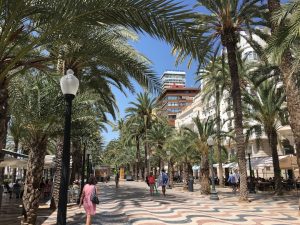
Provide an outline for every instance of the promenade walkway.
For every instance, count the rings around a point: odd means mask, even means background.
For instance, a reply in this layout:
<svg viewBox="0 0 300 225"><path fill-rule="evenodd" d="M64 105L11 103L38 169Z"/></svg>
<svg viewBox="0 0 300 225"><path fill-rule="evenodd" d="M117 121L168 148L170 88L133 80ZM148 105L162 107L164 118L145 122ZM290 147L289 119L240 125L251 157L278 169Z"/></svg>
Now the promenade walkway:
<svg viewBox="0 0 300 225"><path fill-rule="evenodd" d="M224 189L219 189L220 195L220 201L212 201L207 197L201 196L198 191L190 193L184 192L177 189L167 190L167 197L157 196L150 197L145 183L141 182L122 182L120 188L116 190L112 182L107 184L100 184L101 194L100 203L97 207L97 214L94 219L93 224L102 225L117 225L121 224L130 225L153 225L176 224L235 225L253 224L262 225L300 225L300 218L298 215L298 200L295 196L273 197L270 195L263 195L259 194L251 196L251 202L247 203L238 203L238 196L233 195L228 188ZM85 216L84 209L77 206L71 206L68 210L68 224L73 225L79 225L84 224ZM56 214L54 213L42 224L45 225L55 224Z"/></svg>
<svg viewBox="0 0 300 225"><path fill-rule="evenodd" d="M218 188L220 201L211 201L208 196L200 196L198 184L195 192L184 192L177 188L171 190L167 188L167 196L149 196L147 185L143 182L120 182L120 189L115 189L113 182L106 183L100 183L100 203L97 207L97 214L94 218L93 225L152 225L177 224L230 225L300 225L300 216L298 216L298 199L296 196L286 195L283 197L276 197L266 194L258 194L250 196L251 202L245 203L238 202L238 196L233 195L228 188ZM5 207L1 209L0 221L0 225L13 225L20 224L21 215L20 202L15 199L11 200L5 199ZM67 214L68 220L67 225L84 225L85 217L84 209L77 206L79 205L69 205ZM54 225L56 222L56 212L50 212L43 204L38 213L38 225Z"/></svg>

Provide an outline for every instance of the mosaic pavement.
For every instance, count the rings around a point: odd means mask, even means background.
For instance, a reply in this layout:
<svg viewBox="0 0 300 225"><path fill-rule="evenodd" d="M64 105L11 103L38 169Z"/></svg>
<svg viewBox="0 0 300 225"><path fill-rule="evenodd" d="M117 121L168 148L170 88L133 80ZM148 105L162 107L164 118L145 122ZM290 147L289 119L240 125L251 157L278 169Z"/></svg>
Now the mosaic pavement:
<svg viewBox="0 0 300 225"><path fill-rule="evenodd" d="M296 224L300 225L300 217L297 213L297 197L289 196L274 198L267 195L263 196L259 195L252 196L252 202L246 203L239 203L236 196L232 195L228 190L220 193L220 201L212 201L208 198L199 195L198 192L186 193L174 190L167 190L167 197L159 196L150 197L147 191L145 183L127 182L121 186L119 190L115 190L112 183L108 184L101 184L101 200L100 204L97 208L97 214L93 220L93 224L106 225L117 225L121 224L128 225L153 225L176 224L229 225L249 225L292 225ZM78 206L71 206L68 211L68 224L75 225L84 224L84 212L83 208L79 209ZM54 212L42 225L55 224L56 215Z"/></svg>
<svg viewBox="0 0 300 225"><path fill-rule="evenodd" d="M129 182L121 183L121 186L117 191L112 182L107 184L100 184L100 205L97 206L97 213L93 220L94 225L150 225L179 224L228 225L256 225L300 225L300 216L298 216L298 197L286 195L283 197L273 197L269 195L256 194L251 196L251 202L247 203L238 203L238 197L231 194L229 189L218 189L220 201L212 201L207 197L200 196L199 191L191 192L183 192L178 189L167 190L167 197L157 196L150 197L145 183L141 182ZM15 200L6 200L6 206L0 210L0 225L13 225L20 224L20 208L18 208L19 202ZM68 225L84 225L85 217L84 209L74 205L68 206ZM38 225L54 225L56 221L56 214L46 209L40 208L38 215Z"/></svg>

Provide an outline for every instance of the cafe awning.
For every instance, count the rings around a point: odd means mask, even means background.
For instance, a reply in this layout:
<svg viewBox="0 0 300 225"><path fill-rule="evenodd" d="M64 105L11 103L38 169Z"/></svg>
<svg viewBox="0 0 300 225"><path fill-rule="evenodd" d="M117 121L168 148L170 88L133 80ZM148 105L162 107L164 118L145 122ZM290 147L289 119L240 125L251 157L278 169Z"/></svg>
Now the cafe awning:
<svg viewBox="0 0 300 225"><path fill-rule="evenodd" d="M297 167L297 157L293 155L285 155L283 156L279 156L279 160L280 168L283 169L293 169ZM260 168L269 167L273 166L273 161L272 157L263 157L260 162L254 166L253 165L251 161L252 168Z"/></svg>
<svg viewBox="0 0 300 225"><path fill-rule="evenodd" d="M28 160L29 159L22 159L11 157L6 157L8 158L4 158L4 160L0 162L0 167L4 167L19 168L26 168ZM44 169L47 169L52 168L56 165L54 165L54 160L55 156L53 155L46 155L45 158L44 165Z"/></svg>

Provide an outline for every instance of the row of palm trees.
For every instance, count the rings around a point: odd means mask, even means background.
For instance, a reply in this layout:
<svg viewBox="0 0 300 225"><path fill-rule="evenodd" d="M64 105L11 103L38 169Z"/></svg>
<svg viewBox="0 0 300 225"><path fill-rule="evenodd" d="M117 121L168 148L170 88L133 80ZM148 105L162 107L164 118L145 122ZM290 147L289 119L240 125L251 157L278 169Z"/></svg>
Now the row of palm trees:
<svg viewBox="0 0 300 225"><path fill-rule="evenodd" d="M202 46L198 50L197 58L200 63L200 67L210 61L221 53L226 51L228 68L230 79L230 90L234 115L234 122L235 138L240 175L241 175L240 196L240 201L247 201L248 197L246 174L245 141L242 107L241 74L238 61L241 60L238 54L238 47L239 37L242 35L240 31L244 31L250 35L244 37L251 45L260 56L262 63L268 66L274 66L278 68L279 79L283 81L283 87L285 92L290 123L295 139L298 162L300 166L300 128L299 124L300 114L300 100L298 66L295 50L298 46L297 40L299 33L295 30L299 29L298 14L299 5L298 1L292 1L282 6L279 0L268 0L264 1L254 0L246 1L214 0L199 0L199 6L209 12L207 14L199 13L196 15L194 20L197 25L190 31L192 36L197 40L196 46ZM268 44L266 49L254 40L252 33L257 35ZM176 50L178 54L178 61L181 61L187 57L186 53ZM256 27L269 29L271 32L264 32Z"/></svg>
<svg viewBox="0 0 300 225"><path fill-rule="evenodd" d="M104 156L106 163L118 166L123 165L127 166L129 171L134 170L135 180L141 177L141 169L148 173L150 168L163 168L163 161L168 162L169 174L172 179L174 175L174 165L183 172L184 188L187 188L188 177L192 172L190 168L193 164L201 162L200 180L201 186L201 193L206 194L210 194L209 177L209 165L208 161L209 149L207 142L208 136L213 136L217 141L217 152L214 156L214 161L222 165L222 162L227 161L227 152L223 144L226 138L234 139L234 131L221 129L226 121L221 122L220 117L220 101L225 98L226 84L229 74L223 71L227 70L216 62L214 65L208 66L206 72L201 74L202 80L205 84L202 94L203 101L208 101L212 95L219 94L220 98L216 105L216 117L201 121L199 117L193 118L193 129L187 127L183 127L178 131L168 125L167 121L158 117L153 108L158 106L150 96L146 93L138 94L136 102L131 102L132 106L126 109L128 113L125 120L121 120L116 128L120 134L119 138L110 142L104 152ZM248 143L250 136L254 133L258 146L263 132L267 135L272 153L275 181L275 194L282 194L281 173L277 150L278 140L278 129L283 125L288 124L287 115L287 111L285 105L285 95L282 89L277 84L273 78L264 81L257 85L256 78L257 71L263 69L259 66L259 62L252 63L251 73L246 73L243 79L247 84L248 89L242 92L244 121L246 134L246 143ZM148 151L141 155L141 145L145 149L152 149L151 163L147 162ZM139 118L144 118L152 111L148 121L147 128L144 120ZM220 180L220 184L223 184L222 180L223 174L221 169L219 174ZM219 92L217 86L225 87ZM250 67L246 63L240 67ZM233 110L230 104L227 110ZM217 78L222 75L223 79ZM250 86L252 91L248 90Z"/></svg>

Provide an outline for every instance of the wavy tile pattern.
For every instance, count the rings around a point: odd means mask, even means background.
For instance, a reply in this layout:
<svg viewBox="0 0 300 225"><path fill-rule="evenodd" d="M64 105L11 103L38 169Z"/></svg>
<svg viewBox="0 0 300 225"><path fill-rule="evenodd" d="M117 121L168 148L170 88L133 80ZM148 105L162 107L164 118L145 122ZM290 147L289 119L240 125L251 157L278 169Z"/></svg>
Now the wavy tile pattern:
<svg viewBox="0 0 300 225"><path fill-rule="evenodd" d="M117 225L121 224L128 225L163 225L167 224L212 225L300 225L300 218L298 215L298 198L294 196L287 196L274 198L270 195L263 195L259 194L252 196L252 202L246 203L242 203L238 202L237 196L232 195L227 189L220 189L220 201L211 201L208 197L204 197L196 193L185 193L174 190L167 190L167 197L159 196L150 197L145 183L128 182L121 185L120 189L116 190L112 183L104 184L100 184L101 194L101 200L100 204L97 208L97 214L93 220L93 224L108 225ZM77 207L79 206L71 206L68 210L68 225L84 224L85 217L84 210ZM55 212L42 224L46 225L55 224L56 216Z"/></svg>

